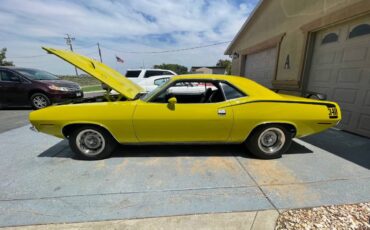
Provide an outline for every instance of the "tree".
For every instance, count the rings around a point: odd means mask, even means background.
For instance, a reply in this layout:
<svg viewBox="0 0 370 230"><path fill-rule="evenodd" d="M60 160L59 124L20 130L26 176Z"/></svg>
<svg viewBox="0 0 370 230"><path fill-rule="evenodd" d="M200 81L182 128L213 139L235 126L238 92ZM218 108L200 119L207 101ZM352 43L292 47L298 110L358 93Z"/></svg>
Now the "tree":
<svg viewBox="0 0 370 230"><path fill-rule="evenodd" d="M6 53L7 49L6 48L2 48L0 52L0 66L13 66L13 62L9 61L4 60L6 59Z"/></svg>
<svg viewBox="0 0 370 230"><path fill-rule="evenodd" d="M158 65L154 65L153 68L158 69L162 69L171 70L178 74L187 74L188 72L188 70L186 66L184 66L177 64L166 64L165 63Z"/></svg>
<svg viewBox="0 0 370 230"><path fill-rule="evenodd" d="M220 59L220 61L219 59L216 65L218 67L224 67L226 70L226 74L230 75L231 73L231 64L232 64L230 60L225 59L225 60Z"/></svg>

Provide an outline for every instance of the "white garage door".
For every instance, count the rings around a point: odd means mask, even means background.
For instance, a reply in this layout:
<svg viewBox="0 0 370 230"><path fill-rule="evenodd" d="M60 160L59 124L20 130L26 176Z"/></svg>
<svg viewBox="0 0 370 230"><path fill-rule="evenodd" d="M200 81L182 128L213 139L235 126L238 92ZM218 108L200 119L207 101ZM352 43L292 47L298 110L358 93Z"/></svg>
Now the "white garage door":
<svg viewBox="0 0 370 230"><path fill-rule="evenodd" d="M366 17L318 32L316 37L311 67L308 84L308 90L327 94L329 100L338 102L341 106L343 118L338 128L340 128L370 137L370 15Z"/></svg>
<svg viewBox="0 0 370 230"><path fill-rule="evenodd" d="M274 79L275 73L277 53L277 48L272 48L253 54L247 55L245 63L245 67L244 76L257 82L269 88L272 88L272 80Z"/></svg>

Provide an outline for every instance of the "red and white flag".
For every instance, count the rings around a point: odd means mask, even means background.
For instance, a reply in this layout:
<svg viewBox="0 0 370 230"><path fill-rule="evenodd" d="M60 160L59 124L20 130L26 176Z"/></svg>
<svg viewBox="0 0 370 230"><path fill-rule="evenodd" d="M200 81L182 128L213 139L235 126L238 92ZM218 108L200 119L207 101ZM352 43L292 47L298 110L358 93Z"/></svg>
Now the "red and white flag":
<svg viewBox="0 0 370 230"><path fill-rule="evenodd" d="M116 61L119 63L124 63L124 60L116 55Z"/></svg>

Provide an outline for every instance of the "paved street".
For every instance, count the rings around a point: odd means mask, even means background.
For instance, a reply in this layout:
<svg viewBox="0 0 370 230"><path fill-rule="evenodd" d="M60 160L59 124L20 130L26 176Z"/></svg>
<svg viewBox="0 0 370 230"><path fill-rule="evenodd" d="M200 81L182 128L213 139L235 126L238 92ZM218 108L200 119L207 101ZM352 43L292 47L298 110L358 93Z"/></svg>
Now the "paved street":
<svg viewBox="0 0 370 230"><path fill-rule="evenodd" d="M260 160L244 155L244 149L240 146L123 146L109 159L98 161L82 161L75 159L66 142L43 134L30 131L27 126L0 133L1 150L0 173L0 226L6 226L57 223L96 221L196 214L241 212L308 207L333 204L356 203L370 200L370 140L337 130L331 130L318 135L295 141L288 153L278 160Z"/></svg>

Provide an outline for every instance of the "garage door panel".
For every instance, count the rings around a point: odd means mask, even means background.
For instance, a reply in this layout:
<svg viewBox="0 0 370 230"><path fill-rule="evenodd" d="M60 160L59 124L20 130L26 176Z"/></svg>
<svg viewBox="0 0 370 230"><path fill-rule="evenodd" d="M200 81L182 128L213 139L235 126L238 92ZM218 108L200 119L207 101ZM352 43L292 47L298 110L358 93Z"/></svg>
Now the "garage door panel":
<svg viewBox="0 0 370 230"><path fill-rule="evenodd" d="M342 116L343 117L341 121L340 120L340 125L349 125L349 124L351 120L351 111L346 110L345 108L341 108Z"/></svg>
<svg viewBox="0 0 370 230"><path fill-rule="evenodd" d="M312 71L314 72L312 76L313 76L313 82L317 83L320 82L320 83L329 82L331 79L331 74L332 70L330 69L317 69Z"/></svg>
<svg viewBox="0 0 370 230"><path fill-rule="evenodd" d="M346 103L353 104L356 102L357 96L357 91L356 89L352 89L336 88L335 90L334 88L333 98L331 98L337 102L342 103Z"/></svg>
<svg viewBox="0 0 370 230"><path fill-rule="evenodd" d="M321 31L317 32L315 46L314 44L307 89L313 91L324 93L328 96L328 100L337 101L341 107L342 113L342 120L338 127L370 137L370 42L370 34L353 38L349 38L348 33L357 24L365 23L370 24L370 15L369 15L355 21L349 22ZM338 41L327 44L322 44L322 39L329 31L341 31Z"/></svg>
<svg viewBox="0 0 370 230"><path fill-rule="evenodd" d="M364 103L363 104L364 107L369 107L370 109L370 90L367 90L366 95L364 99Z"/></svg>
<svg viewBox="0 0 370 230"><path fill-rule="evenodd" d="M362 75L363 70L360 68L350 68L346 69L340 69L338 72L337 83L360 83Z"/></svg>
<svg viewBox="0 0 370 230"><path fill-rule="evenodd" d="M358 128L364 132L369 132L370 134L370 115L366 114L360 114L360 116L358 124Z"/></svg>
<svg viewBox="0 0 370 230"><path fill-rule="evenodd" d="M258 70L257 70L253 72L248 72L247 75L249 78L254 80L257 79L261 79L265 78L265 74L264 71Z"/></svg>
<svg viewBox="0 0 370 230"><path fill-rule="evenodd" d="M368 85L366 86L370 87L370 68L365 68L367 69L364 69L363 73L362 73L364 85ZM370 66L370 61L368 65Z"/></svg>
<svg viewBox="0 0 370 230"><path fill-rule="evenodd" d="M363 61L367 59L368 48L360 47L354 48L349 47L344 49L343 62L358 61Z"/></svg>
<svg viewBox="0 0 370 230"><path fill-rule="evenodd" d="M320 52L322 53L318 53L315 64L333 64L335 60L336 52Z"/></svg>
<svg viewBox="0 0 370 230"><path fill-rule="evenodd" d="M272 87L272 80L274 79L276 63L277 53L277 48L273 48L269 49L253 54L247 55L245 64L245 68L244 75L249 78L259 83L268 87Z"/></svg>

